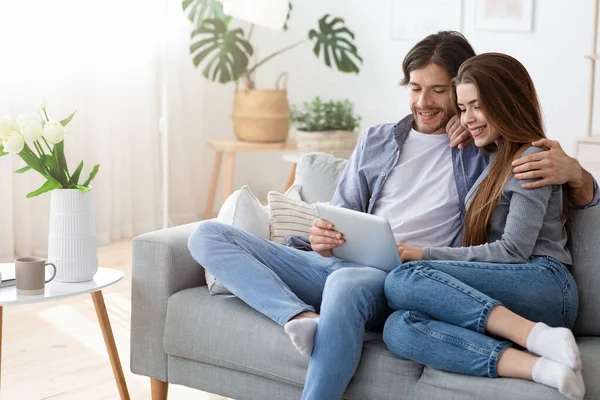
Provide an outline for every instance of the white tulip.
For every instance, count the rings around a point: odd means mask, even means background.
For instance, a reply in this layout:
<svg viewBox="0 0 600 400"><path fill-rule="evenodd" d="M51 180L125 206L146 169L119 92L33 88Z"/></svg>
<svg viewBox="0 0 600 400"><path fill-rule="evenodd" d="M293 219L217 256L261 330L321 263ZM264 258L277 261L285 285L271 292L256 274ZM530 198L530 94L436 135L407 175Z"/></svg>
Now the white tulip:
<svg viewBox="0 0 600 400"><path fill-rule="evenodd" d="M21 125L29 121L40 121L40 118L36 116L28 114L22 114L24 113L17 115L16 123L19 125Z"/></svg>
<svg viewBox="0 0 600 400"><path fill-rule="evenodd" d="M47 103L45 97L43 96L37 97L35 105L37 109L42 110L46 108L47 107Z"/></svg>
<svg viewBox="0 0 600 400"><path fill-rule="evenodd" d="M21 133L25 141L29 143L38 141L42 136L43 129L41 123L37 120L28 120L20 124L21 129Z"/></svg>
<svg viewBox="0 0 600 400"><path fill-rule="evenodd" d="M20 153L23 149L25 144L24 140L20 133L13 131L9 136L3 139L3 146L5 151L11 154L16 154Z"/></svg>
<svg viewBox="0 0 600 400"><path fill-rule="evenodd" d="M60 142L64 139L65 135L65 128L58 122L54 121L50 121L45 124L43 131L43 137L51 144L56 144Z"/></svg>
<svg viewBox="0 0 600 400"><path fill-rule="evenodd" d="M0 118L0 139L4 139L8 137L14 132L19 132L19 127L15 122L8 118Z"/></svg>

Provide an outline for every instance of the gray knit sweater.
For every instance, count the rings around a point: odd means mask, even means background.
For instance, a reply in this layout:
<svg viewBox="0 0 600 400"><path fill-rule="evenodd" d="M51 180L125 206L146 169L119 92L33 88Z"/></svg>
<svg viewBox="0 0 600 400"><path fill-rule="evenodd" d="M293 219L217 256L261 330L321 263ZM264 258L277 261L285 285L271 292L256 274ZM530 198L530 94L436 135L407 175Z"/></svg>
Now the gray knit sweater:
<svg viewBox="0 0 600 400"><path fill-rule="evenodd" d="M491 216L488 228L488 243L476 246L455 248L447 247L438 248L426 247L423 252L423 259L438 260L455 260L496 263L527 263L531 256L549 256L567 265L572 264L572 259L567 246L567 235L565 227L561 220L562 204L562 187L558 185L544 187L536 189L523 189L521 185L528 181L517 181L512 173L504 187L499 203ZM467 207L480 184L489 173L489 164L467 195L466 200ZM537 147L531 147L522 154L527 156L545 150Z"/></svg>

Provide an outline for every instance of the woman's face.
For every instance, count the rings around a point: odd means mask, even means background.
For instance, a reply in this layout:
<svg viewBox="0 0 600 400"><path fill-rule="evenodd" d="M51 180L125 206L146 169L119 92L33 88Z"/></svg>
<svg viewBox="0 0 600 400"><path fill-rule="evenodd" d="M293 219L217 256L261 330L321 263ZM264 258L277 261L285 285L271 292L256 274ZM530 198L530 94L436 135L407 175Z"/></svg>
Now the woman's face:
<svg viewBox="0 0 600 400"><path fill-rule="evenodd" d="M460 112L460 120L462 125L469 130L474 139L476 147L483 147L500 139L500 135L496 129L488 121L486 116L479 107L478 92L476 86L471 83L462 83L457 85L456 89L457 93L457 101Z"/></svg>

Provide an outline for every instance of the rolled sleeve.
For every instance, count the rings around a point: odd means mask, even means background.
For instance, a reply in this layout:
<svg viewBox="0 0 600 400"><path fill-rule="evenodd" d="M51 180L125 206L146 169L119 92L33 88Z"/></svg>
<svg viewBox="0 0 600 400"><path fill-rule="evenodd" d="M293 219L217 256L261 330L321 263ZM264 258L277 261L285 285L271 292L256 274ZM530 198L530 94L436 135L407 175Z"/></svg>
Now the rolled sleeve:
<svg viewBox="0 0 600 400"><path fill-rule="evenodd" d="M580 209L586 209L588 208L597 206L600 201L600 191L599 186L597 181L594 177L593 179L594 189L594 195L592 201L587 205L582 207L578 207L576 206L573 208Z"/></svg>

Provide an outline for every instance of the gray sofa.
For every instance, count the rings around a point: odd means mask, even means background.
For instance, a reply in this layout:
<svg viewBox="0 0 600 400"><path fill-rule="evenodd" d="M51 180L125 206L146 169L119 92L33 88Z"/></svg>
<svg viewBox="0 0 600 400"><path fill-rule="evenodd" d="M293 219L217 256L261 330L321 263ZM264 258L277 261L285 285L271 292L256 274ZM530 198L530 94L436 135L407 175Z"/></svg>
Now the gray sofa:
<svg viewBox="0 0 600 400"><path fill-rule="evenodd" d="M153 400L166 398L166 381L241 400L267 400L300 399L308 361L296 351L282 328L235 297L210 295L205 285L204 270L191 256L187 247L187 239L197 224L189 224L150 233L137 237L133 242L132 306L131 329L131 371L152 378ZM470 399L564 399L556 390L524 380L483 378L447 373L394 357L380 340L372 340L365 343L360 365L345 394L344 399L363 400L419 399L461 400ZM575 330L584 364L583 373L587 389L586 399L600 399L600 207L577 211L573 215L574 274L579 286L580 310ZM301 196L309 203L330 199L345 162L322 154L312 154L304 157L298 165L296 183L301 185Z"/></svg>

